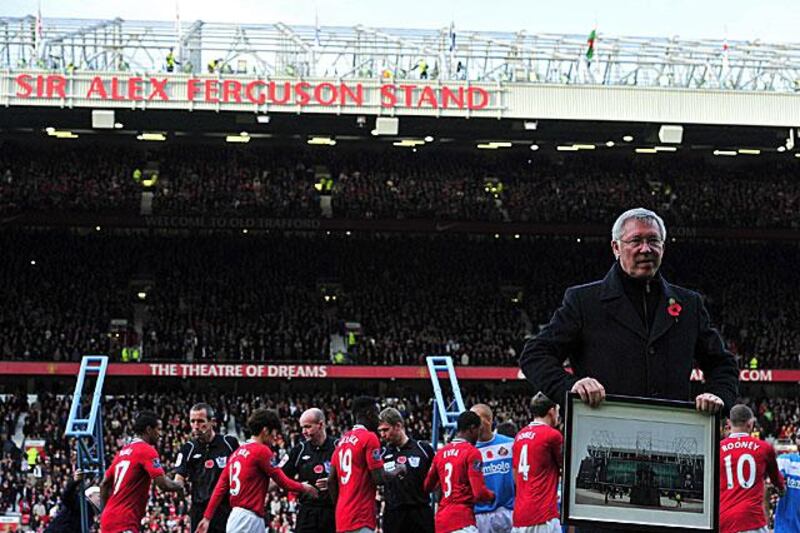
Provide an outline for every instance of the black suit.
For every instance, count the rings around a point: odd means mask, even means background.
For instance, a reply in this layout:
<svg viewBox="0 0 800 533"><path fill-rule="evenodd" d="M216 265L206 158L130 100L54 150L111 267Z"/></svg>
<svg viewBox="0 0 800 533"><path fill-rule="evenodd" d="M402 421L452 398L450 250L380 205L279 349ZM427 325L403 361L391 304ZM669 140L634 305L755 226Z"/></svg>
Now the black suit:
<svg viewBox="0 0 800 533"><path fill-rule="evenodd" d="M609 394L613 394L681 400L691 400L690 374L695 360L704 373L706 391L721 397L728 412L738 395L738 370L734 357L725 348L719 333L711 327L708 313L698 293L666 282L660 275L649 283L657 285L658 297L646 298L642 289L637 293L631 292L631 281L616 263L603 280L567 289L562 302L549 323L537 336L526 343L520 359L520 365L528 380L551 399L563 405L567 393L578 379L589 377L597 379ZM562 364L568 357L571 362L575 375L563 371ZM680 305L678 316L672 316L667 310L671 302ZM579 533L602 533L611 529L579 528Z"/></svg>
<svg viewBox="0 0 800 533"><path fill-rule="evenodd" d="M708 313L698 293L669 283L658 275L651 283L659 283L660 294L650 328L624 291L622 276L626 276L616 263L603 280L567 289L562 302L549 323L537 336L526 343L520 359L520 365L528 380L539 390L558 403L564 402L566 392L581 378L590 377L597 379L609 394L615 394L692 401L690 379L694 359L704 374L707 391L721 397L728 411L738 395L738 370L732 354L726 350L718 332L711 327ZM682 308L676 318L667 313L670 299ZM561 365L569 357L575 375L565 373Z"/></svg>

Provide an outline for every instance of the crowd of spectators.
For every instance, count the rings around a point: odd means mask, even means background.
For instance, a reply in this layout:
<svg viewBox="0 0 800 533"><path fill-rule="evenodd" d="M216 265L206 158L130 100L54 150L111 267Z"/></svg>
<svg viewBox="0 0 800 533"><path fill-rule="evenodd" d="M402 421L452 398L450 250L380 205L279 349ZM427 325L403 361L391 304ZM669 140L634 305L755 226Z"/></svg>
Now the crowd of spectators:
<svg viewBox="0 0 800 533"><path fill-rule="evenodd" d="M492 236L310 235L257 234L174 236L115 234L92 231L88 234L8 232L0 233L0 249L13 250L0 267L0 347L3 359L71 361L86 353L114 353L111 321L123 319L140 333L144 360L279 362L332 361L338 349L337 340L347 341L344 324L353 325L355 343L344 348L349 362L360 364L419 364L427 354L450 354L462 365L515 365L526 335L536 333L558 305L566 287L601 278L613 262L607 242L560 238L496 238ZM743 368L797 368L800 363L800 300L791 297L799 282L800 247L793 243L756 243L679 240L668 244L662 271L668 280L703 292L712 318Z"/></svg>
<svg viewBox="0 0 800 533"><path fill-rule="evenodd" d="M41 394L34 398L10 395L0 399L0 417L3 421L3 447L0 462L0 512L20 512L32 531L41 531L58 508L60 492L74 469L74 444L63 437L70 397ZM307 408L318 405L326 414L328 431L335 436L341 435L351 424L347 412L350 396L327 393L303 394L214 394L212 399L190 392L170 392L107 397L104 406L104 429L106 452L110 458L132 435L132 422L137 410L152 409L160 416L164 427L158 448L164 468L171 474L180 445L189 437L188 408L199 400L208 401L218 409L218 431L243 437L242 424L252 409L262 406L278 410L284 424L284 433L275 443L274 450L279 460L300 439L299 416ZM761 436L770 440L777 438L784 439L800 426L800 406L796 398L757 397L742 399L758 413ZM153 490L143 526L150 531L189 532L187 513L192 501ZM513 421L519 428L531 420L523 393L466 390L465 404L489 403L499 421ZM396 407L406 418L409 433L419 439L429 440L431 436L431 404L428 397L418 393L408 392L401 396L381 399L383 405ZM271 494L267 507L271 533L291 532L297 505L293 497L276 492ZM24 417L22 450L12 439L19 417ZM35 454L24 453L25 443L42 439L45 445Z"/></svg>
<svg viewBox="0 0 800 533"><path fill-rule="evenodd" d="M186 144L144 150L101 145L49 146L20 146L7 142L0 151L0 215L36 211L99 212L138 214L141 201L142 182L133 180L134 169L144 169L149 161L158 163L159 177L154 187L153 215L258 216L276 218L317 218L323 215L319 195L331 195L331 217L353 219L424 219L474 221L508 221L553 224L606 224L633 204L658 209L669 224L695 227L800 228L800 186L794 178L797 164L784 165L776 161L722 162L670 154L648 159L592 154L550 159L536 154L505 153L489 154L450 148L435 150L360 149L223 147ZM321 176L330 176L332 184L320 183Z"/></svg>

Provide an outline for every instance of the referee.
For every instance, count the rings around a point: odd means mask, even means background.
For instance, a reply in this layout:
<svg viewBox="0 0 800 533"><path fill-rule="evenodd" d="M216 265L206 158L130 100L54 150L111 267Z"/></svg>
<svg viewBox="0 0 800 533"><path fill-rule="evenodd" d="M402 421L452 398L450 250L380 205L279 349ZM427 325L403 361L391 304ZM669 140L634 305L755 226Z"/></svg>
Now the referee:
<svg viewBox="0 0 800 533"><path fill-rule="evenodd" d="M214 429L214 409L206 403L198 403L190 408L190 420L192 439L182 446L175 462L175 481L183 485L187 479L191 484L191 499L192 503L190 511L191 527L194 532L201 519L222 471L226 466L228 457L240 446L235 436L217 434ZM215 514L208 532L225 533L227 520L230 510L226 499Z"/></svg>
<svg viewBox="0 0 800 533"><path fill-rule="evenodd" d="M330 465L336 441L326 433L324 412L317 408L310 408L301 414L300 423L304 440L292 448L279 465L287 477L311 484L321 491L320 498L312 498L306 495L300 495L300 505L295 528L295 533L335 533L335 520L334 505L327 491L327 479L330 472Z"/></svg>
<svg viewBox="0 0 800 533"><path fill-rule="evenodd" d="M434 533L434 517L428 494L423 489L423 484L432 462L434 455L432 447L427 443L418 441L407 436L402 415L396 408L386 408L380 413L378 431L385 444L383 454L384 468L405 467L406 474L387 480L384 486L385 508L383 519L383 533Z"/></svg>

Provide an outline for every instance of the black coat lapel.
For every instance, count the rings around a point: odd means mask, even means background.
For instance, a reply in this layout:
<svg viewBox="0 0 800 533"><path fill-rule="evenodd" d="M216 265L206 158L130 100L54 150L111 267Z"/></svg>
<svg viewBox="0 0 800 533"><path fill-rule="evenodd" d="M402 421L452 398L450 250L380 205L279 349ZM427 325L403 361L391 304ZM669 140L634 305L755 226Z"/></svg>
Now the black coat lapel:
<svg viewBox="0 0 800 533"><path fill-rule="evenodd" d="M656 311L652 329L649 340L651 344L666 333L671 327L677 323L679 317L674 317L670 315L668 310L671 300L679 305L684 306L686 302L679 302L670 284L661 278L662 287L661 296Z"/></svg>
<svg viewBox="0 0 800 533"><path fill-rule="evenodd" d="M616 264L609 272L603 280L600 298L603 306L613 319L623 326L637 334L644 339L648 340L647 330L640 317L637 313L632 304L625 294L621 282L615 269Z"/></svg>

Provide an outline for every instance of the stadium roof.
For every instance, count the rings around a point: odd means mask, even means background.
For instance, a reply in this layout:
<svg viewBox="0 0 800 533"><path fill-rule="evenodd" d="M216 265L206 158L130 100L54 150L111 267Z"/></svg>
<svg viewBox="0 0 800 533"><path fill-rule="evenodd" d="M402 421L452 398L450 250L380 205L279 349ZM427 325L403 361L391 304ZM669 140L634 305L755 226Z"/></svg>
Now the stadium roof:
<svg viewBox="0 0 800 533"><path fill-rule="evenodd" d="M117 142L137 143L137 136L146 131L157 131L166 133L166 144L173 142L224 142L226 136L247 132L251 138L250 146L303 143L313 136L327 136L337 140L338 147L361 147L388 146L403 139L418 139L423 149L447 147L476 150L478 144L509 141L512 146L498 150L522 151L539 156L569 155L557 151L558 145L595 145L593 153L636 155L635 148L660 146L658 133L661 125L649 123L543 120L535 121L536 130L526 129L526 121L515 119L474 119L422 117L401 117L399 135L377 136L370 134L376 117L366 117L361 121L354 115L276 113L267 115L269 122L259 122L260 115L242 112L217 113L212 111L151 110L143 111L115 109L115 120L122 126L117 129L92 129L91 109L65 109L38 107L9 107L1 111L0 137L26 140L49 139L45 128L73 131L81 136L76 143L89 139ZM783 128L704 125L685 125L682 143L676 146L676 153L664 152L660 155L712 155L714 150L758 149L762 154L800 163L800 158L793 157L795 151L777 151L784 144L788 131ZM427 137L433 137L433 142L422 142ZM632 141L625 141L626 136L632 136ZM530 147L535 144L537 148L533 153Z"/></svg>
<svg viewBox="0 0 800 533"><path fill-rule="evenodd" d="M800 90L800 44L774 44L752 41L611 36L598 33L592 60L588 61L586 36L548 33L464 31L447 26L437 30L331 26L272 24L235 24L198 21L180 22L57 18L40 20L32 16L0 18L0 68L42 65L46 68L64 69L70 64L86 70L115 70L123 66L134 71L162 71L166 53L173 47L182 69L195 73L203 71L209 61L219 58L226 69L264 76L299 76L343 79L381 76L386 70L399 80L412 74L423 58L430 70L430 77L443 80L504 81L565 84L587 84L790 92Z"/></svg>

